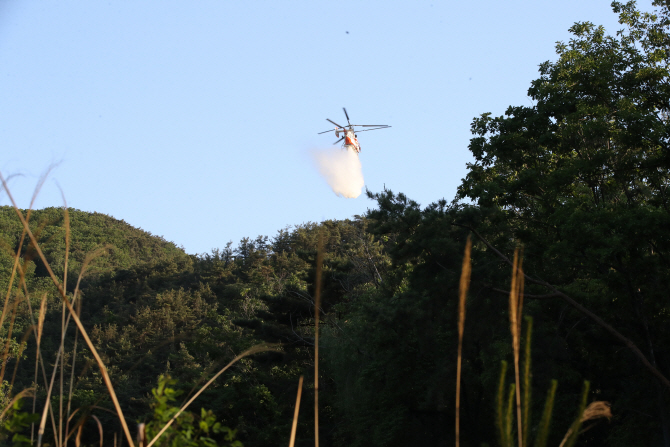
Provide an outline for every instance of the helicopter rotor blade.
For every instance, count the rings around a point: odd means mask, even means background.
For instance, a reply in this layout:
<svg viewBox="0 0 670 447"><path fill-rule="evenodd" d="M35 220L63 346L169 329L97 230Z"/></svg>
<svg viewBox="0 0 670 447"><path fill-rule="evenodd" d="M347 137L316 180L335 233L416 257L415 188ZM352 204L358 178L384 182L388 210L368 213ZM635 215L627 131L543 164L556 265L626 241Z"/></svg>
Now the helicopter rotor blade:
<svg viewBox="0 0 670 447"><path fill-rule="evenodd" d="M356 131L356 133L366 131L378 130L381 129L389 128L392 126L385 126L383 127L379 127L371 129L360 130Z"/></svg>
<svg viewBox="0 0 670 447"><path fill-rule="evenodd" d="M353 125L351 126L358 127L381 127L379 128L386 127L390 127L392 126L384 125Z"/></svg>
<svg viewBox="0 0 670 447"><path fill-rule="evenodd" d="M332 144L335 145L342 141L343 139L344 141L344 137L341 138L334 143Z"/></svg>
<svg viewBox="0 0 670 447"><path fill-rule="evenodd" d="M347 121L349 125L350 126L351 126L351 122L350 124L348 113L347 114L346 108L343 107L343 110L346 117Z"/></svg>
<svg viewBox="0 0 670 447"><path fill-rule="evenodd" d="M332 130L322 131L324 132L320 132L317 134L322 134L330 132L334 132L336 130L334 129L330 129Z"/></svg>
<svg viewBox="0 0 670 447"><path fill-rule="evenodd" d="M344 126L342 126L329 119L325 119L328 121L340 128L344 128Z"/></svg>

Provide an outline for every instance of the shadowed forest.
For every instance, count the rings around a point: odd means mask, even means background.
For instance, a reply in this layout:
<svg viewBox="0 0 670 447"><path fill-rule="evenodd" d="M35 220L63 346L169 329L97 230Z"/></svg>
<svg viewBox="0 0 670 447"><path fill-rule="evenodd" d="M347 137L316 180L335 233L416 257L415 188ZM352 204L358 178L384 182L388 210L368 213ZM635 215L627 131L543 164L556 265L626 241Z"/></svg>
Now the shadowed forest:
<svg viewBox="0 0 670 447"><path fill-rule="evenodd" d="M633 3L612 3L624 30L612 36L591 23L575 23L570 42L557 44L557 60L540 64L540 77L529 86L530 106L510 106L502 117L487 113L473 119L470 150L474 158L455 196L423 206L392 190L369 192L370 211L349 220L302 224L279 230L276 234L225 243L225 222L208 229L213 246L223 246L207 254L189 255L172 243L106 215L62 208L31 210L0 206L0 289L5 295L0 332L2 347L0 403L4 445L129 445L115 405L120 407L133 438L143 422L149 441L208 380L246 349L263 346L235 363L207 387L156 443L162 446L273 446L289 443L300 376L304 378L295 446L314 445L315 319L318 310L319 441L326 446L452 445L455 438L459 320L463 327L460 380L460 445L547 445L670 446L670 8L660 0L655 15L638 11ZM464 309L458 314L466 240L471 239L471 276ZM510 332L510 289L523 301L517 343ZM587 418L588 403L609 402L612 417ZM517 418L515 393L523 390L523 418ZM523 386L514 374L520 348ZM512 269L517 249L524 272ZM110 396L107 373L116 395ZM3 179L4 196L11 192Z"/></svg>

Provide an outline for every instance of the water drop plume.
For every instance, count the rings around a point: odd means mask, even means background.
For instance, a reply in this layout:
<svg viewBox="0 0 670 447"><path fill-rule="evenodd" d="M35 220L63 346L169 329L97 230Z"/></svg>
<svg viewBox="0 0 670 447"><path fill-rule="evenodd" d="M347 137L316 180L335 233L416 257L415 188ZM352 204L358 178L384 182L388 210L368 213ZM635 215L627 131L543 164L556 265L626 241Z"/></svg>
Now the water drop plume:
<svg viewBox="0 0 670 447"><path fill-rule="evenodd" d="M349 149L344 150L337 147L326 149L312 150L312 157L321 175L327 182L335 194L341 197L350 198L356 198L361 194L364 186L364 181L361 162L357 154L353 150Z"/></svg>

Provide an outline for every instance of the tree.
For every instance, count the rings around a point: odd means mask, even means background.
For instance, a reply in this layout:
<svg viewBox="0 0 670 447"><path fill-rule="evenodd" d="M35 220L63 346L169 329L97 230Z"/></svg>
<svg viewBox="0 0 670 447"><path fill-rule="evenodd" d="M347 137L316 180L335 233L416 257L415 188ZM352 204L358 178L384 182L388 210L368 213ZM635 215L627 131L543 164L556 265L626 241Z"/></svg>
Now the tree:
<svg viewBox="0 0 670 447"><path fill-rule="evenodd" d="M528 274L558 287L611 323L643 350L649 363L670 378L670 359L664 347L670 342L667 291L670 286L670 215L668 189L670 185L670 74L670 10L666 2L654 1L660 9L657 14L638 12L634 2L611 4L625 28L614 36L607 36L604 29L587 22L577 23L570 29L574 36L567 44L557 43L558 60L540 65L540 78L532 82L529 95L536 104L530 107L510 107L502 117L485 114L473 121L470 149L475 158L458 192L458 199L469 199L487 212L487 217L477 228L501 251L509 253L517 242L524 245ZM583 354L583 361L600 373L603 389L614 391L623 380L636 385L618 399L620 416L644 424L643 418L626 412L626 408L644 397L656 401L658 418L646 421L650 427L661 425L666 445L670 445L670 432L667 411L669 391L657 381L648 381L638 358L617 354L621 345L593 326L590 333L578 340L598 350ZM630 442L624 431L614 431L611 437L623 443ZM596 368L595 356L602 365Z"/></svg>

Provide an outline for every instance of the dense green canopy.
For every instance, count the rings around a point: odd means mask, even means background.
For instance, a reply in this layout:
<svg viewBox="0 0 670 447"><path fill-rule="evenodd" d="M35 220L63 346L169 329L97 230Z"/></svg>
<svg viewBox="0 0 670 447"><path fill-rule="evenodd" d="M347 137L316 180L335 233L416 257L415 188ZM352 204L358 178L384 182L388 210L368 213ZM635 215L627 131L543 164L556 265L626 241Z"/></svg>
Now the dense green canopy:
<svg viewBox="0 0 670 447"><path fill-rule="evenodd" d="M594 423L578 440L585 445L670 445L670 300L670 76L670 8L659 0L657 15L639 12L633 3L612 3L624 29L612 37L591 23L575 23L570 42L557 44L557 61L543 63L529 90L533 106L511 107L501 117L486 113L473 120L470 148L474 159L453 201L441 200L423 207L399 192L367 192L376 205L364 216L285 228L272 237L243 238L236 247L212 233L212 245L222 247L202 256L189 256L174 244L102 214L52 208L23 213L55 276L63 280L95 347L106 364L129 425L148 420L150 433L173 414L180 390L186 396L242 351L260 343L276 343L274 351L257 354L238 362L199 397L194 409L170 432L177 446L198 423L220 446L233 442L218 422L238 430L236 437L250 447L288 442L299 376L306 377L296 445L313 444L314 317L317 252L323 246L321 305L320 431L323 444L349 446L447 445L453 441L459 280L466 238L473 237L472 272L465 325L461 398L461 444L494 446L500 438L496 420L497 397L514 381L511 367L501 379L501 362L513 363L507 302L513 252L521 246L526 280L523 313L533 319L530 395L529 441L536 441L547 392L558 380L548 445L559 445L576 416L584 380L591 382L587 401L610 401L613 418ZM35 333L39 327L45 376L59 363L51 403L58 426L62 376L66 411L99 417L108 443L120 429L96 362L71 323L65 332L63 356L59 355L63 320L63 304L33 243L25 237L14 208L0 206L0 285L7 296L0 338L7 351L0 399L5 407L15 393L37 383L37 412L43 408L47 386L36 360ZM97 443L97 424L85 423L82 442ZM214 445L204 435L191 445ZM46 438L51 445L55 438L48 422ZM42 302L46 310L43 328L39 322Z"/></svg>

